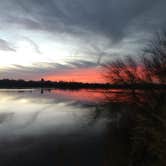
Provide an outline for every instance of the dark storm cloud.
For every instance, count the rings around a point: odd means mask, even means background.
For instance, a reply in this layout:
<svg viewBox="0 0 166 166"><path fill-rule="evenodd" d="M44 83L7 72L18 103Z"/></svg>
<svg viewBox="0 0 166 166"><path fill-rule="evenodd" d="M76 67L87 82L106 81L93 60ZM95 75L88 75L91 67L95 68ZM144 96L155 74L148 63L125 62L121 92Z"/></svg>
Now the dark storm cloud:
<svg viewBox="0 0 166 166"><path fill-rule="evenodd" d="M7 51L15 51L14 47L13 49L11 45L8 41L7 41L3 39L0 39L0 50Z"/></svg>
<svg viewBox="0 0 166 166"><path fill-rule="evenodd" d="M40 54L41 53L40 49L43 41L47 44L49 40L56 43L60 42L65 45L74 46L74 52L78 52L79 59L85 59L88 61L79 60L75 57L71 58L72 62L64 65L55 63L36 64L35 67L30 67L16 66L13 68L5 69L5 72L2 71L1 77L10 77L17 76L20 78L24 78L33 79L37 76L41 77L43 75L58 72L69 69L83 67L93 67L107 62L112 58L113 58L130 54L136 54L139 49L140 51L140 46L144 46L145 40L149 38L151 33L163 28L166 23L166 0L0 0L0 20L1 22L0 29L4 30L12 29L12 31L17 31L20 36L29 36L25 40L31 44L36 53ZM0 40L0 50L15 51L15 49L10 45L8 41ZM35 40L32 39L41 35L42 37ZM68 47L64 47L65 50Z"/></svg>
<svg viewBox="0 0 166 166"><path fill-rule="evenodd" d="M123 0L125 1L119 0L69 0L19 0L14 0L10 2L15 4L13 6L11 5L9 10L15 10L16 13L20 12L21 15L12 15L8 14L8 19L16 23L24 26L28 29L40 30L44 30L55 33L58 32L64 32L71 33L77 35L81 35L81 33L91 32L109 37L113 40L117 40L122 38L126 35L128 27L132 26L133 22L139 23L143 26L139 27L145 29L148 25L148 21L144 19L149 13L149 24L156 25L154 24L161 25L166 20L163 14L166 14L165 10L163 6L166 6L166 0ZM158 13L162 13L161 17Z"/></svg>

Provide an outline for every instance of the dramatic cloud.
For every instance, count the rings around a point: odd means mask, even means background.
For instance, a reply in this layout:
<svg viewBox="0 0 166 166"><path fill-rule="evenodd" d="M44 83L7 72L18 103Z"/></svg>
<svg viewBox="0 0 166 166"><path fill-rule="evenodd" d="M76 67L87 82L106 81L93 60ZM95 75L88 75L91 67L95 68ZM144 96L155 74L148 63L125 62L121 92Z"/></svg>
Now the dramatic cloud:
<svg viewBox="0 0 166 166"><path fill-rule="evenodd" d="M64 0L51 0L47 1L43 0L15 0L11 1L3 1L1 6L2 6L1 12L6 16L8 22L14 23L23 26L28 29L41 30L46 30L50 32L66 32L73 33L78 35L82 32L83 34L87 32L92 32L104 35L109 36L113 39L120 39L126 35L126 31L129 27L133 25L135 21L139 24L146 23L141 27L144 28L152 23L157 24L165 22L164 13L165 15L164 8L166 4L165 0L145 0L126 0L122 2L121 0L103 0L105 1L97 0L70 0L72 1ZM11 12L7 14L3 5L7 6ZM158 12L162 14L161 17Z"/></svg>
<svg viewBox="0 0 166 166"><path fill-rule="evenodd" d="M49 0L0 0L0 16L1 26L0 37L5 40L0 41L0 49L5 52L15 51L15 59L18 59L18 63L14 60L7 62L10 64L15 64L24 66L26 63L30 64L35 63L40 64L40 62L51 63L59 63L59 65L65 65L70 62L82 67L82 61L86 59L89 63L93 63L98 66L120 56L125 56L129 54L137 55L141 54L141 49L153 33L164 27L166 23L166 12L165 8L166 4L166 0L124 0L126 1L118 0ZM1 53L0 56L4 56L5 64L7 64L6 53ZM9 57L13 56L10 52ZM12 47L9 43L13 43ZM29 43L29 45L24 43L23 42ZM92 64L85 63L87 64L87 66ZM56 64L56 69L59 69Z"/></svg>

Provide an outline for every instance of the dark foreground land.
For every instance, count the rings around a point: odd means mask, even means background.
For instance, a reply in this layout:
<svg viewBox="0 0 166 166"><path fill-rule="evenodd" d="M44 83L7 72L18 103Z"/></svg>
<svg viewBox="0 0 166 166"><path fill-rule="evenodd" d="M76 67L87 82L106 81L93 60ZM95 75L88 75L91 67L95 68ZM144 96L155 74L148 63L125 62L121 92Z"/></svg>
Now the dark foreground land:
<svg viewBox="0 0 166 166"><path fill-rule="evenodd" d="M43 80L39 81L30 81L20 80L16 80L2 79L4 80L0 80L0 88L38 88L49 88L66 89L83 89L81 88L88 89L110 89L114 88L121 89L166 89L166 85L164 84L147 84L149 83L143 84L118 84L100 83L88 83L74 82L70 82L58 81L60 82L46 81Z"/></svg>

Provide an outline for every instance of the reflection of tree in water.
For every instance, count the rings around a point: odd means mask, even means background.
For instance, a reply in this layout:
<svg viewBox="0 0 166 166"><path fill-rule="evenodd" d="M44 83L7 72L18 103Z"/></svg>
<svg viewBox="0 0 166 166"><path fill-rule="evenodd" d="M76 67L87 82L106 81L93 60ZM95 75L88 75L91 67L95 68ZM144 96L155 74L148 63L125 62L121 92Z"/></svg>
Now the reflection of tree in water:
<svg viewBox="0 0 166 166"><path fill-rule="evenodd" d="M145 99L144 99L143 103L141 103L137 110L135 118L136 120L133 127L131 132L132 134L131 141L132 145L131 160L131 165L153 165L162 166L166 165L166 114L165 109L166 111L166 96L165 91L160 90L156 91L155 90L153 91L146 91L144 95Z"/></svg>
<svg viewBox="0 0 166 166"><path fill-rule="evenodd" d="M104 150L105 156L103 160L104 165L129 166L127 165L136 166L142 166L147 165L162 166L166 165L166 111L166 94L164 90L135 90L133 95L133 91L129 90L122 93L107 93L105 103L100 106L97 106L95 111L93 115L94 121L104 117L109 120L106 127L107 131L105 136L106 138L104 146ZM119 95L122 95L123 97L118 100ZM126 93L126 98L124 97ZM115 99L114 101L113 96Z"/></svg>

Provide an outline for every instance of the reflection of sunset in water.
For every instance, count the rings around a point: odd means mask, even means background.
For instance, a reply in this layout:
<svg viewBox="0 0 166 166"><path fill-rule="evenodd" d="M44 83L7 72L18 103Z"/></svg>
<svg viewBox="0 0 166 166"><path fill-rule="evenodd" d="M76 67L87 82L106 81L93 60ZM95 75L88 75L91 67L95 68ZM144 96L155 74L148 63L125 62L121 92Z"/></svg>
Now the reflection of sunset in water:
<svg viewBox="0 0 166 166"><path fill-rule="evenodd" d="M87 90L83 89L78 91L64 90L66 91L58 90L52 90L51 92L55 94L61 95L73 100L83 101L92 102L97 102L104 101L105 99L105 94L104 96L105 91L103 90Z"/></svg>
<svg viewBox="0 0 166 166"><path fill-rule="evenodd" d="M114 89L107 91L105 94L105 101L108 102L112 102L127 103L132 103L134 102L133 97L132 91L131 90L121 89ZM136 92L137 94L139 93L137 92Z"/></svg>
<svg viewBox="0 0 166 166"><path fill-rule="evenodd" d="M101 90L90 90L84 89L72 91L70 90L61 90L55 89L57 90L51 90L51 93L54 94L62 96L71 100L83 101L99 103L97 102L116 102L127 103L131 103L135 102L133 98L133 93L131 90L119 89ZM137 90L135 91L136 95L141 99L139 100L143 100L143 92Z"/></svg>
<svg viewBox="0 0 166 166"><path fill-rule="evenodd" d="M141 103L146 103L148 99L147 98L148 93L150 93L150 91L146 91L146 96L144 90L133 90L135 91L124 89L106 89L108 90L96 89L92 90L92 89L69 90L52 89L48 89L34 90L33 89L29 90L25 89L19 90L15 89L17 90L11 90L13 91L8 90L8 94L12 93L15 91L16 94L18 91L23 98L19 100L20 102L24 104L28 102L28 100L32 100L30 98L31 95L38 97L40 96L40 101L43 97L44 100L49 99L59 99L69 101L75 101L82 102L97 103L113 102L122 103L136 103L134 102ZM23 99L25 94L20 92L25 92L27 93L27 97L26 100ZM5 93L5 90L1 90L1 93ZM1 100L1 103L4 99L4 96Z"/></svg>

